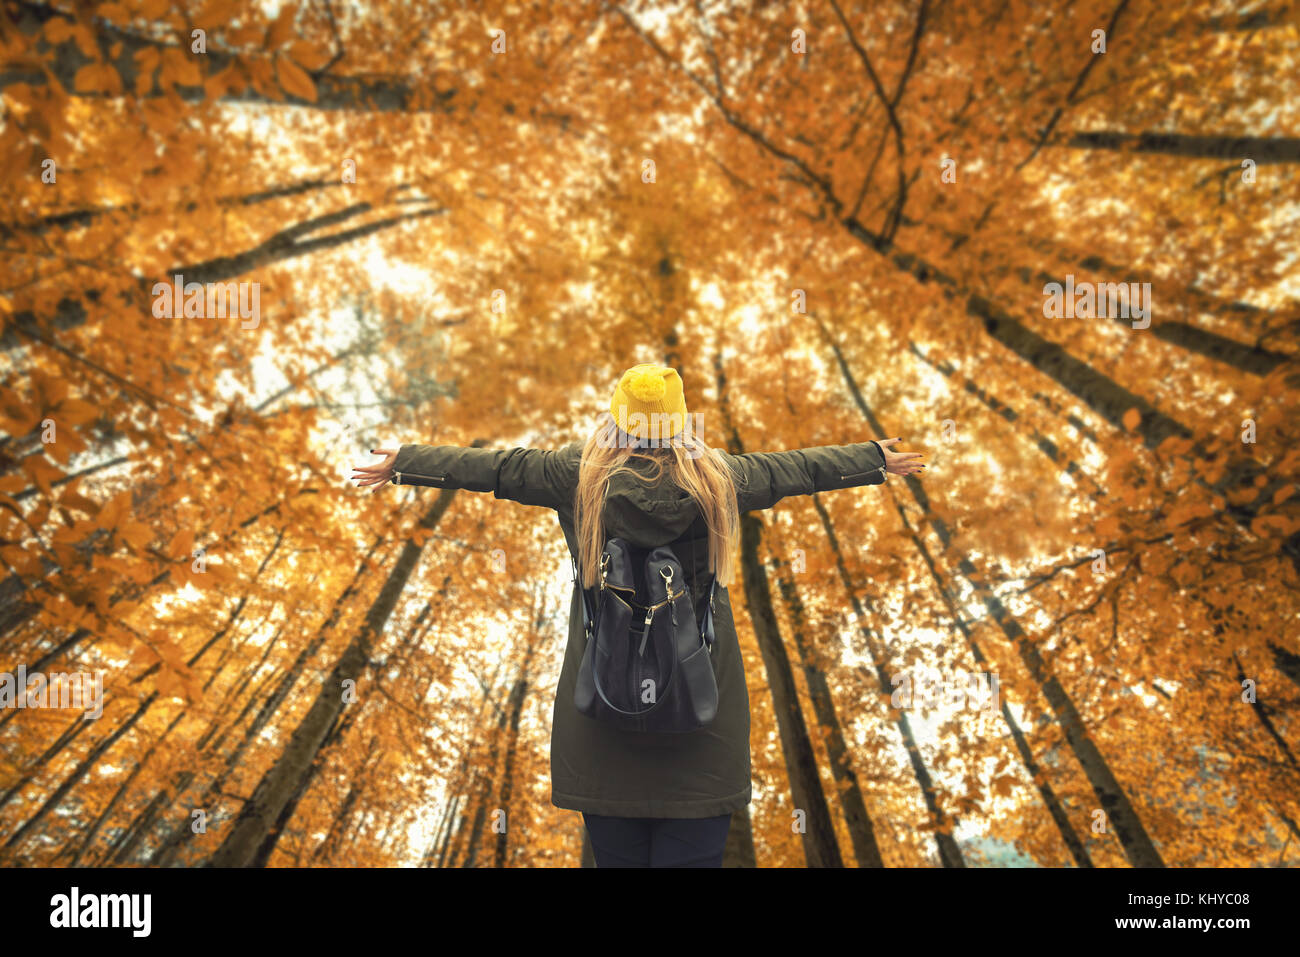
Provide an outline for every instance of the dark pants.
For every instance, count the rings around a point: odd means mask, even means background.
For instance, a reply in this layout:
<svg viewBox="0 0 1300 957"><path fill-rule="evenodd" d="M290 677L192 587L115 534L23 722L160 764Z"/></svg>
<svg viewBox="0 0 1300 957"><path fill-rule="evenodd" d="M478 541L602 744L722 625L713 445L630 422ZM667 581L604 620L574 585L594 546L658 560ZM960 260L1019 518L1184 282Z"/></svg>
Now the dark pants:
<svg viewBox="0 0 1300 957"><path fill-rule="evenodd" d="M665 818L635 818L604 816L583 812L597 867L721 867L723 851L729 829L731 814L699 819Z"/></svg>

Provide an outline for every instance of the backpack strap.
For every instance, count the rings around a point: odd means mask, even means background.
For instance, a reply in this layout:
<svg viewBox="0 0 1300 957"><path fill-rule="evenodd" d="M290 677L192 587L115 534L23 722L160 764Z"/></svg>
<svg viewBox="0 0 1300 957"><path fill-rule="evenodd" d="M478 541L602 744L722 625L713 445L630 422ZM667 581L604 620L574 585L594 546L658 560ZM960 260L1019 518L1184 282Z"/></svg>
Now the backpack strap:
<svg viewBox="0 0 1300 957"><path fill-rule="evenodd" d="M704 614L704 622L701 629L701 640L707 645L709 653L712 653L715 640L714 623L714 598L716 587L716 576L711 580L708 604Z"/></svg>
<svg viewBox="0 0 1300 957"><path fill-rule="evenodd" d="M586 588L582 586L579 577L576 561L571 552L571 561L574 575L573 580L578 586L581 594L584 628L584 634L589 641L593 635L593 628L592 613L588 605L588 593Z"/></svg>

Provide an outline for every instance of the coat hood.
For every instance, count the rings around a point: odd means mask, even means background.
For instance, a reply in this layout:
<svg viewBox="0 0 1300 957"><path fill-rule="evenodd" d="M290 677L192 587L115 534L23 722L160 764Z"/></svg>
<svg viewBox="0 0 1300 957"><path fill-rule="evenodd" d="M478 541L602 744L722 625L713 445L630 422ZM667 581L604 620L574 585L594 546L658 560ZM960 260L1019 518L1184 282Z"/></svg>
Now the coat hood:
<svg viewBox="0 0 1300 957"><path fill-rule="evenodd" d="M611 476L603 518L606 537L621 537L641 547L653 547L669 543L681 538L694 522L703 519L699 507L689 493L664 476L656 483L622 470ZM642 475L652 476L655 471L654 465L646 460L633 458L627 464Z"/></svg>

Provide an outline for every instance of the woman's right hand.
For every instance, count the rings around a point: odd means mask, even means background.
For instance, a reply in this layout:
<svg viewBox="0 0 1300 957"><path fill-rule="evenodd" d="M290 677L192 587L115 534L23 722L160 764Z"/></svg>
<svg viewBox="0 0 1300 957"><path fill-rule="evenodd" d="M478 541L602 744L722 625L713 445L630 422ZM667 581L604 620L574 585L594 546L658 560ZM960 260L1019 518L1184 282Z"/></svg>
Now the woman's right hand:
<svg viewBox="0 0 1300 957"><path fill-rule="evenodd" d="M916 452L896 452L889 448L902 440L899 436L891 439L875 440L880 447L885 459L885 470L891 474L910 475L920 472L926 468L925 464L913 461L921 457L922 453Z"/></svg>
<svg viewBox="0 0 1300 957"><path fill-rule="evenodd" d="M389 483L394 474L393 466L399 450L388 449L371 450L371 454L385 456L383 463L373 466L353 467L353 473L361 473L351 477L360 486L367 486L376 485L375 491Z"/></svg>

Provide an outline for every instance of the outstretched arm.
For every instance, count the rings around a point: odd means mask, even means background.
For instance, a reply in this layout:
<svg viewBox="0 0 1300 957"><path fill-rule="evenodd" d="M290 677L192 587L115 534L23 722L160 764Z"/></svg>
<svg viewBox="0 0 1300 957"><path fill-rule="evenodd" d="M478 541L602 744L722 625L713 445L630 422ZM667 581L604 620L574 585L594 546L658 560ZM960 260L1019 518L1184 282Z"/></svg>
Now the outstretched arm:
<svg viewBox="0 0 1300 957"><path fill-rule="evenodd" d="M398 449L371 450L373 454L386 456L379 466L354 468L354 479L360 486L413 485L492 492L495 497L543 507L558 508L571 498L576 482L581 446L575 442L556 451L526 448L496 449L457 446L403 445Z"/></svg>
<svg viewBox="0 0 1300 957"><path fill-rule="evenodd" d="M770 508L784 497L868 485L883 484L887 473L909 475L922 471L925 466L917 461L922 454L917 452L898 453L892 449L901 439L892 439L837 446L820 446L780 452L761 452L727 456L737 477L736 483L738 504L741 511Z"/></svg>

